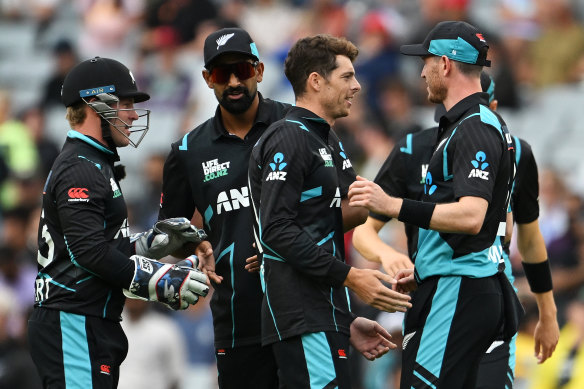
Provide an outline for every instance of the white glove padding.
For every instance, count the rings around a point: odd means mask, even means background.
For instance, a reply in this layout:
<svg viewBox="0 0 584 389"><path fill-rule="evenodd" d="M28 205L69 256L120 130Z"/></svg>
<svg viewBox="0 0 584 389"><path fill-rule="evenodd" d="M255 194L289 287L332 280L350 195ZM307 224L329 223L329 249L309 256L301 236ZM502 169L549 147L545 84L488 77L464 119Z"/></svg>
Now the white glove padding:
<svg viewBox="0 0 584 389"><path fill-rule="evenodd" d="M156 222L153 228L147 231L141 233L133 234L129 240L135 245L135 253L138 255L158 259L171 254L188 242L197 244L208 238L205 231L197 228L191 224L189 220L183 217L166 219Z"/></svg>
<svg viewBox="0 0 584 389"><path fill-rule="evenodd" d="M191 304L195 304L198 300L199 296L207 296L209 289L207 278L203 273L196 269L181 265L188 265L187 260L181 261L179 266L171 264L167 264L137 255L130 257L135 263L135 271L133 279L128 289L123 290L126 297L160 302L174 310L185 309Z"/></svg>

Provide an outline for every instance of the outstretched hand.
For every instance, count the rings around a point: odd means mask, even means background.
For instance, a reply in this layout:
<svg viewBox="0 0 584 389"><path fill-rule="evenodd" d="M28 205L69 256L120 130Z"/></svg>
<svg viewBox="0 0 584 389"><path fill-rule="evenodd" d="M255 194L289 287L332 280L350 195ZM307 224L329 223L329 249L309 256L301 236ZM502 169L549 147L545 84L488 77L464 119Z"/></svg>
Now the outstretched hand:
<svg viewBox="0 0 584 389"><path fill-rule="evenodd" d="M350 339L351 345L367 359L371 361L384 355L391 349L398 348L395 344L390 341L391 335L377 322L362 317L358 317L351 323L350 330Z"/></svg>
<svg viewBox="0 0 584 389"><path fill-rule="evenodd" d="M199 259L199 269L213 282L217 284L221 284L223 277L215 273L215 260L212 247L209 241L203 241L196 247L195 252Z"/></svg>

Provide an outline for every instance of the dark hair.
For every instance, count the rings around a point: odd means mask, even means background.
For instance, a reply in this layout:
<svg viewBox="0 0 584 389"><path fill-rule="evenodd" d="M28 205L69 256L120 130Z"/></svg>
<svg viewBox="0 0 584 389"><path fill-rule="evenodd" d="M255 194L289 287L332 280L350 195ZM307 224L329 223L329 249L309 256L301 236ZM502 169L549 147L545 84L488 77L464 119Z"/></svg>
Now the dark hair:
<svg viewBox="0 0 584 389"><path fill-rule="evenodd" d="M285 74L292 86L294 93L297 98L303 95L306 91L306 82L309 76L312 72L316 72L326 79L332 71L337 68L336 55L342 55L347 57L353 62L356 58L358 54L358 49L353 43L342 37L336 37L326 34L320 34L315 36L299 39L290 50L284 64L285 70Z"/></svg>

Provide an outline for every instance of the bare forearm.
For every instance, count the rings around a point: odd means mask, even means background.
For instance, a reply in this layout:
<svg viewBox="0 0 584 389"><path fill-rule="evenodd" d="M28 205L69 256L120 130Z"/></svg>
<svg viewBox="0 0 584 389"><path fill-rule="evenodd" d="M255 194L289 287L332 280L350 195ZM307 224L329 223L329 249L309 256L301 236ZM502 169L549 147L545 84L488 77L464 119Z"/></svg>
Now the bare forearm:
<svg viewBox="0 0 584 389"><path fill-rule="evenodd" d="M548 256L544 240L539 228L538 222L536 219L534 222L526 224L517 224L517 242L519 251L524 262L529 263L539 263L545 261L548 257Z"/></svg>
<svg viewBox="0 0 584 389"><path fill-rule="evenodd" d="M556 320L557 310L552 291L542 293L536 293L534 294L538 308L539 316L540 321Z"/></svg>
<svg viewBox="0 0 584 389"><path fill-rule="evenodd" d="M384 223L370 217L364 224L354 229L352 241L354 246L361 255L369 261L381 263L381 252L396 251L382 241L378 234Z"/></svg>

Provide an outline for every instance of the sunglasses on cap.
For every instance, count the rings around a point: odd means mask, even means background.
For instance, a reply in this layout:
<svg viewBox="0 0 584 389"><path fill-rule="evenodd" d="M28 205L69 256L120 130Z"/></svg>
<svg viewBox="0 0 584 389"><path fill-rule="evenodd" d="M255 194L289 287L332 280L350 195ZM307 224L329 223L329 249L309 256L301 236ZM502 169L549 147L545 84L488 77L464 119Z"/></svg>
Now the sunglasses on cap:
<svg viewBox="0 0 584 389"><path fill-rule="evenodd" d="M247 80L255 75L255 69L258 64L258 60L252 63L246 61L230 64L223 64L215 66L209 71L213 83L224 84L228 82L232 73L241 81Z"/></svg>

